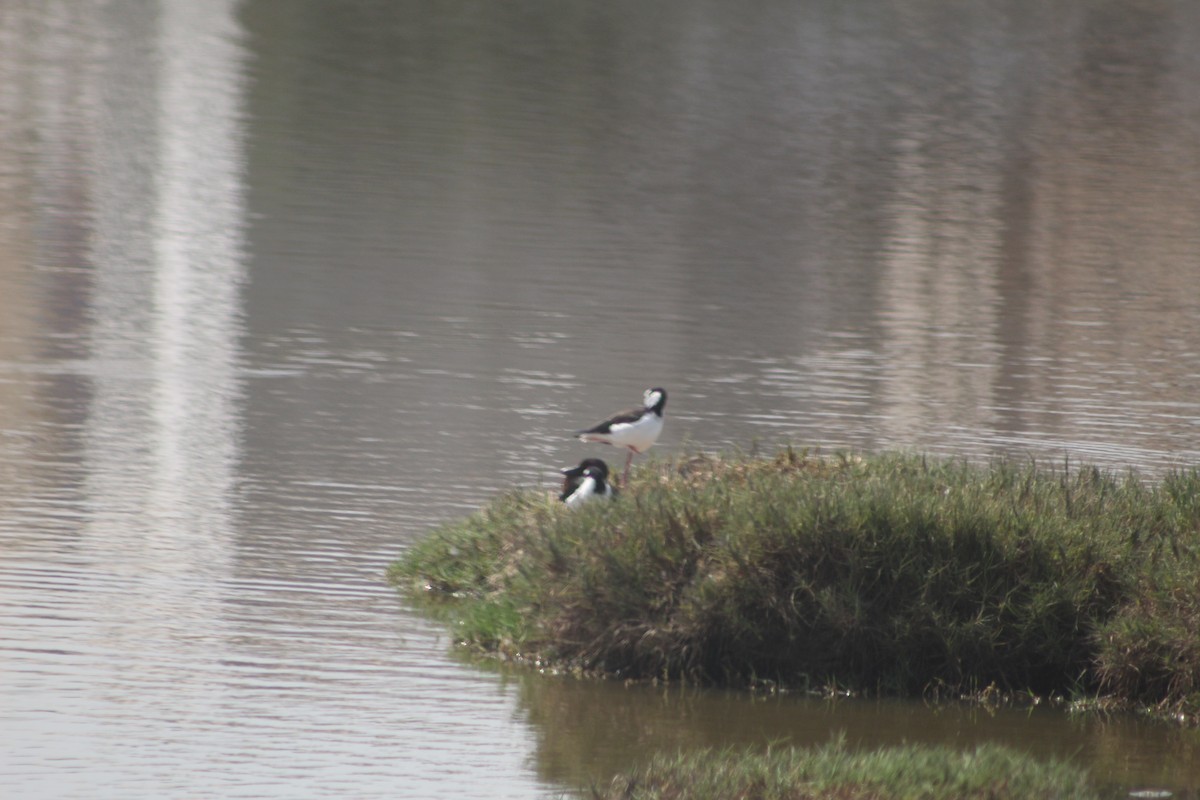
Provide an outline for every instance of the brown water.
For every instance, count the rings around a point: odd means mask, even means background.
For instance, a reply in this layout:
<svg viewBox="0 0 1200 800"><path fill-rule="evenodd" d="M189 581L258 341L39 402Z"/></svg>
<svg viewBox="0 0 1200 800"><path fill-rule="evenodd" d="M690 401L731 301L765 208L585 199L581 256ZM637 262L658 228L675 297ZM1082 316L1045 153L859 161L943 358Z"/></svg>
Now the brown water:
<svg viewBox="0 0 1200 800"><path fill-rule="evenodd" d="M1200 462L1200 9L1189 2L858 3L656 4L14 0L0 4L0 789L2 797L547 797L608 775L659 747L824 740L841 730L852 743L1001 741L1085 763L1108 785L1200 791L1200 736L1133 720L794 699L587 683L498 671L460 661L446 632L406 610L381 579L384 566L437 522L466 512L503 487L553 482L556 470L590 452L567 434L659 384L672 393L660 454L784 444L1096 463L1151 475Z"/></svg>

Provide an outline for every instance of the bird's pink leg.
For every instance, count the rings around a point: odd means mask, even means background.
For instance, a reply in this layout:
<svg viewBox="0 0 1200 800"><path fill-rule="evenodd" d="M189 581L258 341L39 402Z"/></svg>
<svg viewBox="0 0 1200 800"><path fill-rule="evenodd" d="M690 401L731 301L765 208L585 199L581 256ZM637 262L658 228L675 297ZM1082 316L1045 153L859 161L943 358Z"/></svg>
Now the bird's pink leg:
<svg viewBox="0 0 1200 800"><path fill-rule="evenodd" d="M622 480L622 486L626 486L628 482L628 477L631 463L635 451L630 447L626 463Z"/></svg>

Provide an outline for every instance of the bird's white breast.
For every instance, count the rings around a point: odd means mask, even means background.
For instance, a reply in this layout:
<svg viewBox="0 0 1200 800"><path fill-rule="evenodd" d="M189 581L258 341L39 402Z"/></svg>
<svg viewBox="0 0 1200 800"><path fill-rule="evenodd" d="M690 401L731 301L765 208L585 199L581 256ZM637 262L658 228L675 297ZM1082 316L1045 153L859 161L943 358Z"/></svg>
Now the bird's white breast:
<svg viewBox="0 0 1200 800"><path fill-rule="evenodd" d="M659 436L663 427L663 419L656 414L647 413L633 423L619 423L612 426L610 432L610 440L613 445L632 448L640 454L652 446Z"/></svg>
<svg viewBox="0 0 1200 800"><path fill-rule="evenodd" d="M565 502L568 507L573 509L577 508L584 503L598 496L596 493L596 480L590 476L583 479L574 492L566 498Z"/></svg>

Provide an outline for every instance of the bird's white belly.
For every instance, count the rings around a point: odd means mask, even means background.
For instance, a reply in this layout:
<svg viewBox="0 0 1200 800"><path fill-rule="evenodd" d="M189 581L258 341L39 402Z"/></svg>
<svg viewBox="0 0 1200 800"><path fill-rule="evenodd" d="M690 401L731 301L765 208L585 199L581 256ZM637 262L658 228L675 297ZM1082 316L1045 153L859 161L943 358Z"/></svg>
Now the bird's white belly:
<svg viewBox="0 0 1200 800"><path fill-rule="evenodd" d="M663 419L655 414L647 414L635 422L631 423L620 423L612 426L610 432L608 441L613 445L630 448L639 453L643 452L655 443L663 428Z"/></svg>
<svg viewBox="0 0 1200 800"><path fill-rule="evenodd" d="M598 496L596 493L596 481L590 476L584 479L577 488L565 501L566 505L570 508L574 509Z"/></svg>

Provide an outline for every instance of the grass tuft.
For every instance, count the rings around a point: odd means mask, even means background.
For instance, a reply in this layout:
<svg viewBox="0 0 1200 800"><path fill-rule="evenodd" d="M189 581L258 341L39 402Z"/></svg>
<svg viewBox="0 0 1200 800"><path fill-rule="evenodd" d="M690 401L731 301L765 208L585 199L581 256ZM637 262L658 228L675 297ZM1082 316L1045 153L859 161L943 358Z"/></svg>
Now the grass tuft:
<svg viewBox="0 0 1200 800"><path fill-rule="evenodd" d="M900 454L819 459L789 448L769 458L699 456L642 467L616 503L594 503L573 514L547 495L531 491L504 493L472 517L439 528L391 567L391 578L412 596L423 596L454 619L462 642L485 651L625 678L678 680L734 686L839 687L859 692L910 695L937 692L1073 695L1102 692L1111 702L1195 722L1200 716L1200 611L1200 473L1180 472L1152 485L1134 475L999 462L986 466Z"/></svg>
<svg viewBox="0 0 1200 800"><path fill-rule="evenodd" d="M644 767L616 776L605 790L593 789L592 796L598 800L798 800L1022 800L1035 797L1047 800L1092 800L1099 796L1084 771L1060 761L1040 761L1011 749L989 744L965 753L942 747L906 746L854 753L837 741L817 749L774 748L767 752L698 750L677 755L655 757Z"/></svg>

